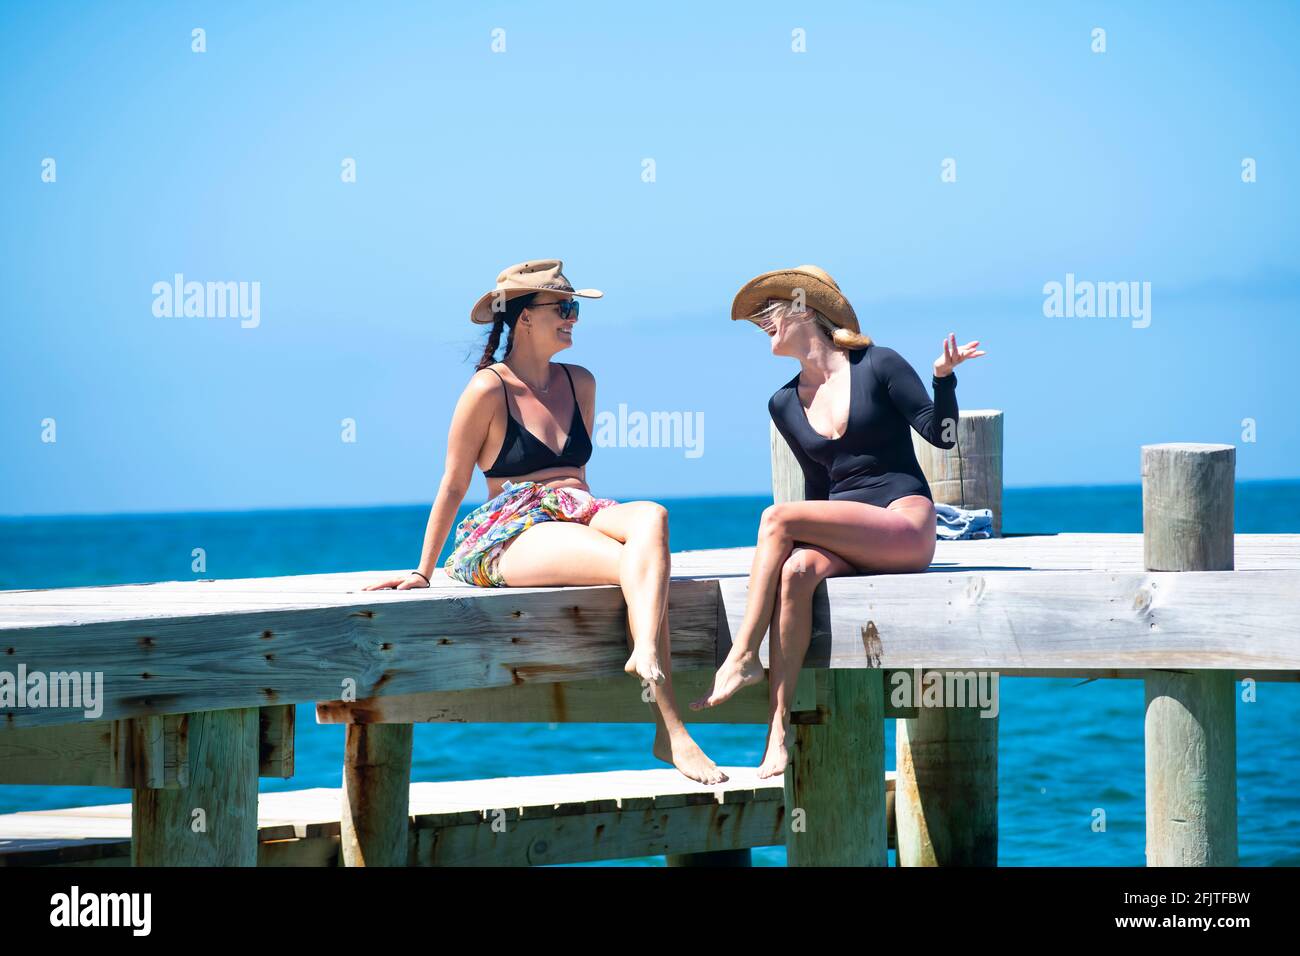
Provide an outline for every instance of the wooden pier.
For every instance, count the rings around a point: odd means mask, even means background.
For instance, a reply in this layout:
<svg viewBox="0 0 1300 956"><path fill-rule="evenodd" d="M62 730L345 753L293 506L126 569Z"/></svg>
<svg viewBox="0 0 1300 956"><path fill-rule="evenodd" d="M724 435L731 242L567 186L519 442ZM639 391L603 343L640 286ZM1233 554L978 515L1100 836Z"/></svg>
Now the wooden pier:
<svg viewBox="0 0 1300 956"><path fill-rule="evenodd" d="M430 786L410 783L411 725L421 722L650 721L640 685L626 675L625 610L618 588L478 589L439 579L426 591L362 592L378 571L279 578L0 592L0 673L101 675L103 694L93 718L80 707L0 707L0 783L113 786L131 790L130 859L138 865L252 865L269 860L266 806L323 797L263 794L260 831L257 777L293 775L293 704L316 702L319 721L348 725L338 814L298 814L289 824L338 841L312 850L346 865L448 864L473 860L429 850ZM997 722L972 708L902 709L890 702L891 672L914 669L1046 676L1143 677L1146 681L1148 863L1174 866L1236 863L1234 679L1295 680L1300 676L1300 535L1232 535L1232 448L1175 444L1143 448L1144 533L1027 535L940 543L926 573L833 578L818 594L813 640L792 718L798 737L779 803L779 834L792 865L884 865L890 840L887 810L895 788L898 861L905 866L997 863ZM675 553L670 604L674 675L683 701L705 683L743 615L751 548ZM963 413L958 449L928 464L938 499L976 507L1001 496L1001 414ZM75 852L76 833L35 833L28 813L0 817L0 854L9 862L91 862ZM654 791L627 845L667 854L724 853L696 861L735 862L750 837L716 843L685 837L675 851L672 813L656 824ZM518 850L531 844L518 812L506 815L485 859L511 863L552 862ZM518 782L464 812L480 814L547 804L540 778L511 778ZM760 685L691 720L765 723L767 687ZM786 501L800 491L780 444L774 444L774 497ZM897 781L884 768L885 717L899 717ZM581 801L626 814L620 795L591 791ZM713 805L725 807L728 793L773 793L733 772L745 787L724 786ZM110 835L122 859L123 831ZM680 783L669 796L689 802Z"/></svg>

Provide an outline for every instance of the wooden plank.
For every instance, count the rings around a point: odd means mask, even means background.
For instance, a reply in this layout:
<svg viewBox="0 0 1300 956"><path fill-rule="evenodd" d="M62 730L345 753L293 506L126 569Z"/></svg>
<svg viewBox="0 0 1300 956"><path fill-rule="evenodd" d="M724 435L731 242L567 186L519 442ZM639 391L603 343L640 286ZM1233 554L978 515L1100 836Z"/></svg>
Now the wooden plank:
<svg viewBox="0 0 1300 956"><path fill-rule="evenodd" d="M393 607L443 601L473 601L499 593L471 587L434 575L434 587L404 592L365 592L361 588L387 572L371 571L289 577L169 582L145 585L0 591L0 632L42 626L78 626L112 621L166 619L204 615L258 614L276 610ZM979 541L938 542L930 574L963 570L977 571L1062 570L1137 572L1144 570L1142 535L1063 533L1013 536ZM1235 536L1236 570L1300 570L1300 535L1240 534ZM749 547L674 553L673 574L684 579L745 576L754 550ZM509 589L515 597L552 593L554 589Z"/></svg>
<svg viewBox="0 0 1300 956"><path fill-rule="evenodd" d="M55 786L95 786L125 788L175 788L183 785L188 766L186 760L186 726L183 714L118 721L94 721L50 727L32 728L0 734L0 783Z"/></svg>
<svg viewBox="0 0 1300 956"><path fill-rule="evenodd" d="M1300 572L1152 572L1132 574L1030 571L993 574L975 572L835 578L828 581L829 611L821 617L815 608L813 640L804 666L841 668L1030 669L1223 669L1252 671L1300 669ZM723 578L719 584L733 630L742 618L747 587L743 579Z"/></svg>
<svg viewBox="0 0 1300 956"><path fill-rule="evenodd" d="M24 661L29 671L58 670L63 661L76 660L84 670L104 673L104 719L336 699L354 688L357 698L433 690L452 690L623 675L626 660L625 607L618 587L529 590L523 589L479 589L472 599L372 603L365 606L87 624L78 627L28 628L10 631L0 641L11 659ZM705 669L713 664L717 619L717 584L709 581L683 581L673 586L669 602L674 669ZM33 708L4 711L0 726L11 728L77 722L84 719L79 710Z"/></svg>
<svg viewBox="0 0 1300 956"><path fill-rule="evenodd" d="M186 715L167 715L115 721L98 721L14 730L0 735L0 784L174 789L185 785L188 768ZM260 776L286 778L293 776L294 707L288 704L260 709Z"/></svg>
<svg viewBox="0 0 1300 956"><path fill-rule="evenodd" d="M503 820L508 827L525 819L533 829L511 831L516 839L549 839L537 836L551 820L553 850L541 850L548 860L569 859L606 834L580 824L586 808L615 817L615 829L625 820L636 832L646 833L644 814L675 815L682 809L747 806L746 834L763 826L754 822L782 807L782 779L758 781L752 768L727 768L732 779L715 788L697 787L672 770L626 771L413 784L409 789L412 825L440 831L465 827L467 831L441 838L441 848L432 858L467 861L520 860L521 850L495 847ZM87 865L129 863L131 804L0 814L0 866L53 865ZM334 788L261 793L258 797L258 866L339 866L341 790ZM618 836L606 842L605 851L623 852L634 838ZM887 773L884 784L892 812L894 773ZM785 839L778 828L775 846ZM523 856L538 849L523 847Z"/></svg>
<svg viewBox="0 0 1300 956"><path fill-rule="evenodd" d="M524 684L479 690L437 692L389 696L354 702L333 701L317 703L317 723L363 724L448 722L461 723L530 722L553 723L645 723L654 720L650 708L642 699L641 685L623 674L612 678L544 684ZM693 723L766 724L769 688L766 682L741 689L724 707L682 712L684 720ZM677 697L687 701L703 694L712 681L714 670L672 672ZM796 693L795 711L817 712L816 687L813 671L802 673Z"/></svg>

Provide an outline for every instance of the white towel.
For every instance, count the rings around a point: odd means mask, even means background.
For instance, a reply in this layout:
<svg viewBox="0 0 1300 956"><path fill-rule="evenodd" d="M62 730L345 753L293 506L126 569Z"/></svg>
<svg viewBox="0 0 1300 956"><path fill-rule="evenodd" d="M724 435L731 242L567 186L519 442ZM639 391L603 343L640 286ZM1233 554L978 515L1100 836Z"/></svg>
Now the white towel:
<svg viewBox="0 0 1300 956"><path fill-rule="evenodd" d="M937 517L936 530L937 540L957 540L991 538L993 529L991 509L964 509L948 504L935 503Z"/></svg>

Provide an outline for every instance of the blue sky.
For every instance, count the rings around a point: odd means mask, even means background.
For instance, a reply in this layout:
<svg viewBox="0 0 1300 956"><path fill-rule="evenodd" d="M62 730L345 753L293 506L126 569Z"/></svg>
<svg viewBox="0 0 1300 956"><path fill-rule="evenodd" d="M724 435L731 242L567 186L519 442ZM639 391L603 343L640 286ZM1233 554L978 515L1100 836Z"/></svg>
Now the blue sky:
<svg viewBox="0 0 1300 956"><path fill-rule="evenodd" d="M760 332L727 320L734 291L758 271L815 261L838 278L870 335L906 356L925 378L945 333L983 341L990 354L958 371L962 407L1004 409L1008 485L1137 482L1141 443L1187 440L1235 443L1239 478L1300 477L1300 423L1293 394L1298 274L1297 5L1285 3L1001 3L492 4L27 3L0 3L0 329L0 514L214 509L428 501L438 483L448 415L482 345L467 310L507 263L556 255L576 284L605 289L605 300L585 304L574 349L563 356L596 372L599 408L702 413L704 454L688 459L682 449L598 448L587 473L595 491L617 497L762 492L768 488L766 397L797 368L768 354ZM191 280L260 282L260 322L154 316L152 286L179 272ZM1089 281L1151 282L1151 320L1044 317L1042 286L1070 274ZM191 52L193 28L206 30L206 53ZM1257 182L1241 182L1244 157L1256 160ZM342 419L356 420L356 442L340 440ZM343 159L356 160L356 183L341 182ZM793 29L805 30L807 53L791 52ZM942 162L956 160L957 182L941 182ZM54 419L58 441L42 442L42 420ZM1095 27L1106 29L1106 52L1092 52ZM44 159L55 159L56 181L42 182ZM1242 441L1242 419L1255 421L1255 441ZM491 51L496 28L505 30L505 53Z"/></svg>

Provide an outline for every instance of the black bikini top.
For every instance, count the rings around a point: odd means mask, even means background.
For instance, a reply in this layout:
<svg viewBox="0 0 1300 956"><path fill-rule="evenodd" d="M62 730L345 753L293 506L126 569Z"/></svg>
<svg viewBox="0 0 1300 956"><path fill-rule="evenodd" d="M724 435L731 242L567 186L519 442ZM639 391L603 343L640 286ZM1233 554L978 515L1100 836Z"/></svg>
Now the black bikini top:
<svg viewBox="0 0 1300 956"><path fill-rule="evenodd" d="M506 404L507 429L500 451L492 467L484 472L484 476L508 478L529 474L545 469L563 466L583 467L592 454L592 444L581 413L570 373L566 365L562 364L573 394L574 410L567 436L561 452L557 454L544 442L531 433L511 415L508 392L504 380L495 369L490 369L501 381Z"/></svg>

